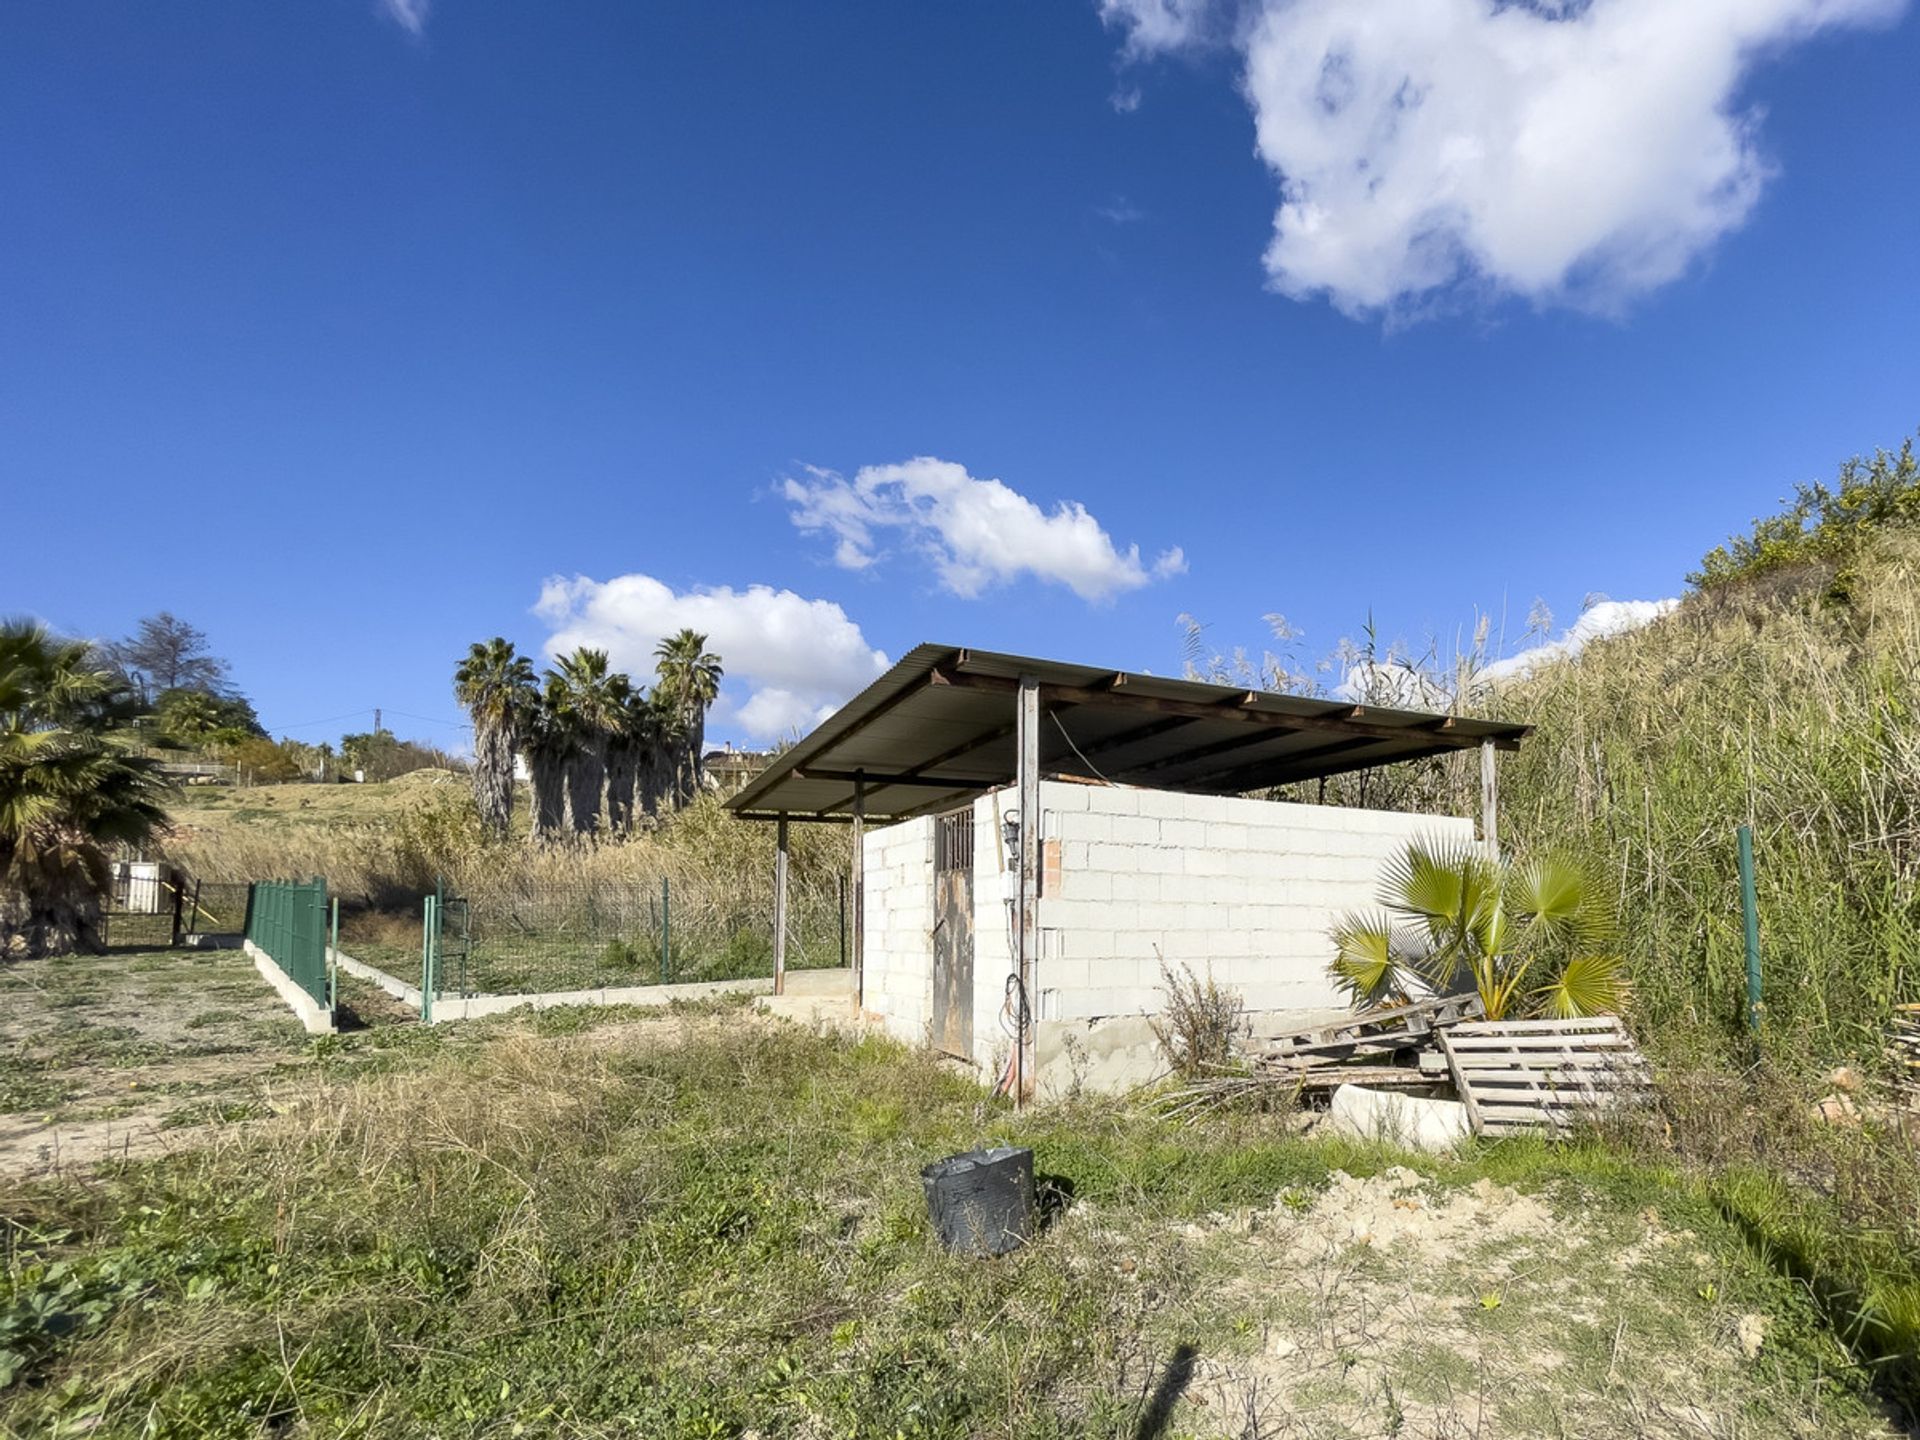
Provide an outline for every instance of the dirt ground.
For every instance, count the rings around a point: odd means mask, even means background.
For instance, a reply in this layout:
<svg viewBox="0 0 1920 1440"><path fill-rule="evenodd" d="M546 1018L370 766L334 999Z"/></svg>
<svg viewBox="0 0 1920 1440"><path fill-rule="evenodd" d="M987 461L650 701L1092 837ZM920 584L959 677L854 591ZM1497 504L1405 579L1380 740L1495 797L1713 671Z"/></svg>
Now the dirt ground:
<svg viewBox="0 0 1920 1440"><path fill-rule="evenodd" d="M0 965L0 1178L88 1165L111 1156L156 1154L193 1140L198 1128L271 1112L276 1090L290 1087L306 1066L311 1047L303 1028L242 952L182 950L129 951ZM378 1006L382 997L370 990L349 997L362 1023L395 1023L412 1017Z"/></svg>
<svg viewBox="0 0 1920 1440"><path fill-rule="evenodd" d="M1090 1227L1127 1274L1181 1270L1199 1277L1210 1327L1233 1334L1236 1341L1194 1358L1181 1412L1195 1434L1364 1440L1382 1436L1450 1440L1615 1434L1661 1440L1760 1440L1764 1437L1889 1437L1897 1432L1877 1418L1825 1408L1820 1377L1774 1363L1771 1316L1727 1301L1726 1258L1652 1208L1631 1215L1585 1205L1580 1194L1526 1194L1484 1179L1451 1189L1414 1170L1397 1166L1365 1179L1336 1170L1324 1192L1284 1191L1268 1206L1215 1215L1148 1236L1109 1226L1091 1207L1077 1206L1068 1224Z"/></svg>

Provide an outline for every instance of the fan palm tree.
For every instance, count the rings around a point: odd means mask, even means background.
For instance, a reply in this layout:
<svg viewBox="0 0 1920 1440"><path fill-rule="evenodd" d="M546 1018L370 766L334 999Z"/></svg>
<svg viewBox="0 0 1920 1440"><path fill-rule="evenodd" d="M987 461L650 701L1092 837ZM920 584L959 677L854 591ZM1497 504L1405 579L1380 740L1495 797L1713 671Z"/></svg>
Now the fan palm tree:
<svg viewBox="0 0 1920 1440"><path fill-rule="evenodd" d="M108 846L144 843L164 821L164 787L151 762L127 753L119 735L139 707L122 674L93 660L85 643L56 641L38 624L0 623L0 954L35 956L101 949L100 912L109 881Z"/></svg>
<svg viewBox="0 0 1920 1440"><path fill-rule="evenodd" d="M650 781L662 737L658 709L648 691L628 688L623 698L618 719L608 746L606 803L609 829L617 834L632 833L638 806L651 816L657 808Z"/></svg>
<svg viewBox="0 0 1920 1440"><path fill-rule="evenodd" d="M566 769L578 742L566 686L558 676L549 672L544 687L537 691L526 716L522 745L529 769L531 796L530 840L537 846L566 832Z"/></svg>
<svg viewBox="0 0 1920 1440"><path fill-rule="evenodd" d="M1529 1015L1574 1018L1611 1012L1625 999L1626 965L1615 947L1618 927L1602 880L1586 866L1559 854L1510 863L1493 860L1470 842L1416 841L1389 864L1380 893L1380 912L1347 915L1332 931L1338 951L1330 972L1356 1002L1370 1004L1426 993L1477 992L1490 1021Z"/></svg>
<svg viewBox="0 0 1920 1440"><path fill-rule="evenodd" d="M515 753L537 693L532 663L501 636L473 645L454 671L454 697L470 714L474 730L473 792L483 829L495 839L506 840L511 830Z"/></svg>
<svg viewBox="0 0 1920 1440"><path fill-rule="evenodd" d="M678 721L680 762L677 768L678 801L684 805L698 789L706 712L716 698L723 673L720 656L706 650L707 637L686 628L660 642L655 651L658 690Z"/></svg>
<svg viewBox="0 0 1920 1440"><path fill-rule="evenodd" d="M566 705L572 720L577 744L568 760L566 788L570 829L577 835L591 835L598 824L610 741L620 722L631 687L626 676L611 670L607 651L581 647L560 659L553 674L564 688Z"/></svg>

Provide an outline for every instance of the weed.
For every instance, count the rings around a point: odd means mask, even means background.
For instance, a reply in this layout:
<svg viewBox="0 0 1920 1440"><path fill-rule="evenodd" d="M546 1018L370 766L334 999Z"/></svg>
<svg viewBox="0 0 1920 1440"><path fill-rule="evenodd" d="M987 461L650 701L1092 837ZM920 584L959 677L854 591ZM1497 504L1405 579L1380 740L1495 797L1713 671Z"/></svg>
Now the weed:
<svg viewBox="0 0 1920 1440"><path fill-rule="evenodd" d="M1162 960L1160 968L1166 1005L1149 1023L1164 1055L1178 1075L1189 1078L1227 1068L1233 1060L1235 1039L1242 1028L1243 1001L1236 991L1218 984L1209 973L1203 981L1187 966L1176 972Z"/></svg>

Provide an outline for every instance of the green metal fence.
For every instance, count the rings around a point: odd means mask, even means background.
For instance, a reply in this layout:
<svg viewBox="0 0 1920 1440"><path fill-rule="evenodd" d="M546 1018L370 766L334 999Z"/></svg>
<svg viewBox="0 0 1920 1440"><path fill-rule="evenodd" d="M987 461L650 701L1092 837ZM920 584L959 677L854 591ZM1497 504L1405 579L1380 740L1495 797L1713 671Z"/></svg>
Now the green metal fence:
<svg viewBox="0 0 1920 1440"><path fill-rule="evenodd" d="M261 882L250 887L245 926L246 938L272 958L286 974L322 1007L332 1008L328 972L328 900L325 880L317 877L309 882Z"/></svg>

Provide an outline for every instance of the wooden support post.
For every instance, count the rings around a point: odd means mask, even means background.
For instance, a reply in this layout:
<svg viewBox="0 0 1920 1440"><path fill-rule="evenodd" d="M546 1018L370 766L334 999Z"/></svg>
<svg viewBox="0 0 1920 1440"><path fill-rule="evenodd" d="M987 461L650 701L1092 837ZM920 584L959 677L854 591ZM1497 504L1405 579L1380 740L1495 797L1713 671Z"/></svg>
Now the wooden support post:
<svg viewBox="0 0 1920 1440"><path fill-rule="evenodd" d="M1499 857L1498 814L1498 793L1495 744L1491 740L1481 743L1481 837L1489 860L1498 862Z"/></svg>
<svg viewBox="0 0 1920 1440"><path fill-rule="evenodd" d="M788 818L782 813L777 823L773 922L774 926L774 995L784 994L788 923L789 839Z"/></svg>
<svg viewBox="0 0 1920 1440"><path fill-rule="evenodd" d="M852 905L852 960L857 1009L864 1009L864 864L865 788L864 775L857 771L853 797L851 883Z"/></svg>
<svg viewBox="0 0 1920 1440"><path fill-rule="evenodd" d="M1037 914L1038 883L1043 849L1039 763L1041 707L1038 681L1022 676L1018 688L1016 776L1020 809L1020 840L1016 922L1016 949L1017 979L1014 1098L1017 1106L1023 1106L1034 1086L1033 982L1035 977L1038 945Z"/></svg>

